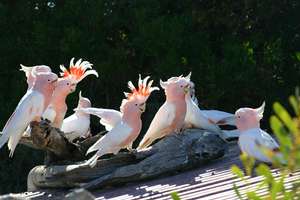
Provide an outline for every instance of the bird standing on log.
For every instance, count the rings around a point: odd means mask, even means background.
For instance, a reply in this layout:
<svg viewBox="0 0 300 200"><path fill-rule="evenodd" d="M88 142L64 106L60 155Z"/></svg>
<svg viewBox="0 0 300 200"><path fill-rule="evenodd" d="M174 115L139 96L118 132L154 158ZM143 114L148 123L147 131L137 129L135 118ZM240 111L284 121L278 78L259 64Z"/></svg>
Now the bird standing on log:
<svg viewBox="0 0 300 200"><path fill-rule="evenodd" d="M40 121L40 118L43 112L48 105L53 92L55 87L56 82L58 78L57 75L51 72L36 72L34 69L29 76L33 77L34 81L32 86L26 93L20 101L15 110L6 123L2 131L2 135L0 139L0 149L8 140L8 147L10 151L10 157L12 157L15 149L22 135L27 127L31 121Z"/></svg>
<svg viewBox="0 0 300 200"><path fill-rule="evenodd" d="M236 125L238 129L241 133L239 137L238 143L241 151L246 153L250 156L260 161L268 163L272 162L271 158L267 157L262 151L262 148L266 148L270 150L275 152L280 160L281 155L278 153L279 147L278 143L266 132L260 128L260 121L263 117L264 110L265 106L265 101L260 107L256 109L250 108L241 108L236 111L235 116L224 119L225 122L231 122L235 121Z"/></svg>
<svg viewBox="0 0 300 200"><path fill-rule="evenodd" d="M89 133L90 125L90 114L88 114L77 109L91 107L91 103L89 99L81 96L81 90L79 93L79 99L77 108L75 109L75 113L68 117L63 120L62 128L61 129L65 134L66 138L70 141L73 141L74 139L82 137L82 138L86 138L89 136L90 132Z"/></svg>
<svg viewBox="0 0 300 200"><path fill-rule="evenodd" d="M142 126L141 115L145 110L146 106L146 102L151 93L155 90L160 90L156 87L151 87L153 82L152 80L147 83L149 76L142 80L139 76L138 87L137 89L130 80L128 83L128 86L132 93L124 93L127 99L123 99L120 109L122 117L120 121L105 135L101 138L92 146L88 149L87 154L96 151L98 152L85 163L88 164L92 167L96 165L98 158L103 155L110 153L117 154L121 149L126 148L131 151L132 147L132 144L139 134Z"/></svg>
<svg viewBox="0 0 300 200"><path fill-rule="evenodd" d="M77 84L87 76L92 74L98 77L98 73L94 70L86 70L88 69L92 69L92 64L87 61L82 61L80 58L74 65L74 58L72 58L70 62L69 71L62 65L60 67L62 71L62 78L59 78L57 85L52 95L51 102L48 107L44 113L42 117L49 120L52 126L57 128L61 128L67 109L67 106L65 102L67 96L71 93L75 91Z"/></svg>
<svg viewBox="0 0 300 200"><path fill-rule="evenodd" d="M174 132L179 133L183 127L186 113L186 108L185 95L188 91L189 84L191 73L185 77L181 77L183 76L169 78L166 82L160 81L160 86L164 89L166 97L165 103L163 104L155 115L145 135L139 145L137 149L142 149L147 147L153 142L157 139L161 138L169 134Z"/></svg>

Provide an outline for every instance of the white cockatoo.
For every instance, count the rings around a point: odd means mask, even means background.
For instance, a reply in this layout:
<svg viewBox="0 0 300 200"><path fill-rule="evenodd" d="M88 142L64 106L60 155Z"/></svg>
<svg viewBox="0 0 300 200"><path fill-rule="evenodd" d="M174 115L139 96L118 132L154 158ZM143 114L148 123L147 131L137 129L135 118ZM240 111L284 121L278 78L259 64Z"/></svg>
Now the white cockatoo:
<svg viewBox="0 0 300 200"><path fill-rule="evenodd" d="M155 115L147 131L139 145L137 149L142 149L147 147L156 140L174 132L179 133L183 127L184 123L184 119L186 114L186 108L185 95L189 89L190 74L185 77L182 76L169 78L166 82L160 81L160 86L164 89L166 97L165 103L163 104Z"/></svg>
<svg viewBox="0 0 300 200"><path fill-rule="evenodd" d="M20 64L21 68L20 67L20 71L23 71L25 74L27 81L28 87L28 91L33 85L35 80L35 76L32 75L32 74L40 72L51 72L51 68L49 66L43 65L31 66L31 67Z"/></svg>
<svg viewBox="0 0 300 200"><path fill-rule="evenodd" d="M222 122L222 119L229 117L235 116L234 115L234 114L222 111L216 110L210 110L200 109L199 105L198 100L195 94L195 85L191 80L190 82L190 95L193 102L198 106L201 111L202 115L205 115L209 120L210 121L216 123L214 124L222 125L228 125L235 126L235 122L229 122L226 124L223 123L225 122Z"/></svg>
<svg viewBox="0 0 300 200"><path fill-rule="evenodd" d="M187 111L185 117L185 128L200 128L214 132L218 134L221 138L225 139L227 138L238 137L239 133L239 131L235 130L221 130L219 126L218 125L218 119L220 120L225 118L234 116L235 115L229 113L225 113L225 115L219 115L212 119L212 115L209 115L209 111L204 112L206 111L201 110L195 102L196 96L195 98L195 93L194 84L191 80L189 83L190 84L189 91L186 95L185 98L187 106ZM219 111L211 110L213 112L221 112L223 111Z"/></svg>
<svg viewBox="0 0 300 200"><path fill-rule="evenodd" d="M121 119L107 134L102 137L92 146L88 149L87 154L97 150L97 153L86 162L92 167L96 165L98 158L103 155L110 153L117 154L121 149L126 148L130 150L132 149L132 144L139 134L142 126L141 115L145 110L146 102L152 91L159 90L157 87L151 87L153 82L152 79L147 85L147 82L150 77L149 76L142 80L139 76L138 87L139 88L135 88L131 81L128 82L128 86L132 93L125 93L126 99L123 100L120 108L122 115Z"/></svg>
<svg viewBox="0 0 300 200"><path fill-rule="evenodd" d="M241 108L236 111L234 117L229 117L225 119L224 118L225 122L230 122L235 121L238 129L241 133L239 137L238 143L240 148L242 152L244 152L250 156L255 158L257 160L268 163L272 162L270 158L263 153L261 148L266 148L275 152L277 152L279 148L278 144L267 132L263 131L260 127L260 121L263 117L263 114L265 106L265 101L260 107L256 109L250 108ZM281 155L277 154L280 159Z"/></svg>
<svg viewBox="0 0 300 200"><path fill-rule="evenodd" d="M63 120L62 128L61 129L65 134L66 138L70 141L72 141L77 138L86 138L89 136L90 132L89 133L90 127L90 114L85 113L77 109L91 107L91 103L89 99L81 96L81 90L79 93L79 99L77 108L75 109L75 113L68 117Z"/></svg>
<svg viewBox="0 0 300 200"><path fill-rule="evenodd" d="M33 121L39 121L42 114L45 108L50 101L56 82L58 78L57 75L51 72L32 72L31 76L33 76L35 80L32 87L26 93L20 101L15 110L6 123L2 131L2 135L0 139L0 149L8 140L8 147L10 151L10 156L13 156L14 151L22 135L29 124Z"/></svg>
<svg viewBox="0 0 300 200"><path fill-rule="evenodd" d="M49 120L52 126L57 128L61 128L65 115L67 111L67 106L65 101L68 95L76 90L77 84L87 76L90 75L94 75L98 78L98 73L94 70L87 70L92 68L92 64L87 61L83 61L80 58L74 65L74 58L72 58L70 62L69 71L62 65L60 67L62 71L61 76L63 77L58 79L57 84L52 96L51 101L48 107L44 113L42 117Z"/></svg>

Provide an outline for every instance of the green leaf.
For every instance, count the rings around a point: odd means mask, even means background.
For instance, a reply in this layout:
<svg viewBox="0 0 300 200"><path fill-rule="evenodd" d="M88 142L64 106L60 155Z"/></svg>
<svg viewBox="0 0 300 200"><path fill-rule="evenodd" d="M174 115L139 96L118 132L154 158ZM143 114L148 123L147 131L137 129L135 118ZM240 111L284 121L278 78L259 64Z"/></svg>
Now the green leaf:
<svg viewBox="0 0 300 200"><path fill-rule="evenodd" d="M292 131L293 135L295 133L297 133L297 127L295 123L292 119L288 112L286 110L280 103L276 102L275 102L273 106L275 112L278 116L280 119L281 120L283 121L285 126L287 126L291 133Z"/></svg>
<svg viewBox="0 0 300 200"><path fill-rule="evenodd" d="M232 173L236 175L243 180L244 180L245 175L244 174L244 173L238 166L234 165L230 167L232 168L231 169Z"/></svg>
<svg viewBox="0 0 300 200"><path fill-rule="evenodd" d="M243 200L242 195L240 193L238 188L234 182L233 187L233 188L236 194L240 200Z"/></svg>
<svg viewBox="0 0 300 200"><path fill-rule="evenodd" d="M257 174L265 177L265 181L266 180L268 184L272 184L274 180L274 178L271 172L269 167L265 164L260 164L256 169Z"/></svg>
<svg viewBox="0 0 300 200"><path fill-rule="evenodd" d="M291 105L292 106L294 111L297 116L299 115L299 102L298 102L296 97L294 96L290 96L289 99L289 101Z"/></svg>
<svg viewBox="0 0 300 200"><path fill-rule="evenodd" d="M172 192L171 195L172 199L175 200L180 200L180 198L177 192Z"/></svg>
<svg viewBox="0 0 300 200"><path fill-rule="evenodd" d="M272 183L271 194L271 198L275 200L276 198L277 193L283 193L284 191L284 177L281 177L279 181L277 182L278 181L274 181L273 185Z"/></svg>
<svg viewBox="0 0 300 200"><path fill-rule="evenodd" d="M299 62L300 60L300 52L296 52L295 54L297 59L298 59Z"/></svg>
<svg viewBox="0 0 300 200"><path fill-rule="evenodd" d="M290 150L292 147L292 141L290 136L287 132L284 126L280 120L279 121L278 117L273 115L270 119L270 125L273 132L274 132L278 139L282 147L288 147Z"/></svg>
<svg viewBox="0 0 300 200"><path fill-rule="evenodd" d="M247 198L253 200L262 200L262 198L258 196L255 192L252 191L247 193Z"/></svg>

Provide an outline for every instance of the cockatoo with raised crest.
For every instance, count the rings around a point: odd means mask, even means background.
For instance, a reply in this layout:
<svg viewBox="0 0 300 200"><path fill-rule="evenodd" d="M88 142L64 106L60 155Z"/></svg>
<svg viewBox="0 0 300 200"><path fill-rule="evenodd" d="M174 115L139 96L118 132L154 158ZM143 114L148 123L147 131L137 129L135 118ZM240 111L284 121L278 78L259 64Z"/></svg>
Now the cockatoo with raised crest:
<svg viewBox="0 0 300 200"><path fill-rule="evenodd" d="M63 77L58 79L57 85L53 93L50 104L46 110L42 117L49 120L52 126L57 128L61 128L67 110L67 106L65 102L68 95L76 90L77 84L87 76L90 75L94 75L98 78L98 73L94 70L87 70L92 68L92 64L87 61L83 61L80 58L74 65L74 58L72 58L70 62L69 71L62 65L60 67L62 71L61 76Z"/></svg>
<svg viewBox="0 0 300 200"><path fill-rule="evenodd" d="M22 135L29 124L33 121L40 121L40 118L44 110L48 105L54 89L56 82L58 78L57 75L51 72L38 72L32 71L31 75L35 80L32 87L29 89L20 101L15 110L6 123L2 131L2 135L0 139L0 149L8 140L8 147L10 151L10 156L12 157L15 149Z"/></svg>
<svg viewBox="0 0 300 200"><path fill-rule="evenodd" d="M264 108L265 106L265 101L260 107L256 109L250 108L241 108L236 111L234 116L224 119L225 122L235 122L238 129L241 133L239 137L238 143L241 151L246 153L250 156L262 162L271 163L271 159L263 153L261 147L266 148L275 152L276 153L279 149L279 145L267 132L263 131L260 127L260 121L263 117ZM281 155L278 152L277 154L280 160Z"/></svg>
<svg viewBox="0 0 300 200"><path fill-rule="evenodd" d="M89 99L81 96L81 90L79 93L79 99L77 108L75 109L75 113L68 117L63 120L62 128L61 129L65 134L66 138L70 141L72 141L77 138L86 138L89 136L90 132L89 133L90 125L90 114L88 114L77 109L91 107L91 103Z"/></svg>
<svg viewBox="0 0 300 200"><path fill-rule="evenodd" d="M142 126L141 115L145 110L146 102L152 91L159 89L156 87L152 87L152 80L147 83L149 76L142 80L139 76L138 87L137 89L130 80L128 83L128 86L132 93L125 93L126 99L123 100L121 105L120 110L122 114L121 120L105 135L101 138L92 146L88 149L87 154L96 151L98 152L85 163L93 167L97 164L97 159L103 155L110 153L117 154L121 149L126 148L131 150L133 141L137 138L140 132Z"/></svg>
<svg viewBox="0 0 300 200"><path fill-rule="evenodd" d="M19 68L21 69L19 70L24 72L27 79L28 89L28 90L33 86L35 79L35 78L32 74L40 72L51 72L51 68L45 65L43 65L31 66L31 67L20 64L21 68Z"/></svg>
<svg viewBox="0 0 300 200"><path fill-rule="evenodd" d="M189 89L190 73L187 77L181 77L183 76L169 78L166 82L160 81L160 86L164 89L166 97L165 103L163 104L155 115L147 131L139 145L137 149L142 149L147 147L153 142L157 139L161 138L169 134L174 133L179 133L183 127L186 113L186 108L185 95Z"/></svg>

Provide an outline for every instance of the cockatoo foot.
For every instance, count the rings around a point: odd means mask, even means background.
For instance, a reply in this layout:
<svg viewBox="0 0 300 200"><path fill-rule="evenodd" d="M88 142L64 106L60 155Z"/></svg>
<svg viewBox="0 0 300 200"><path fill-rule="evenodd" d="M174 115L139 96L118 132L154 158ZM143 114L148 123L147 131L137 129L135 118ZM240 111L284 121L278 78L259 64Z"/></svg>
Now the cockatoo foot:
<svg viewBox="0 0 300 200"><path fill-rule="evenodd" d="M95 155L88 160L86 161L85 165L88 165L92 168L96 166L97 162L97 160L99 157L97 154L97 152Z"/></svg>

